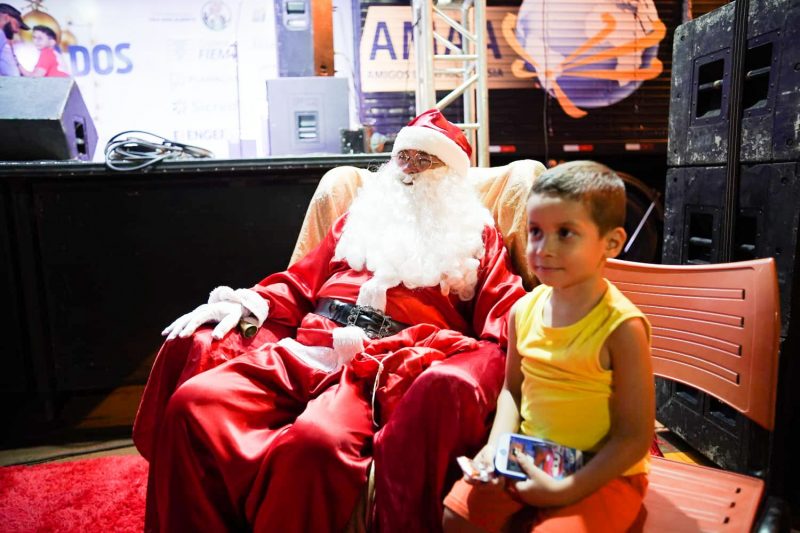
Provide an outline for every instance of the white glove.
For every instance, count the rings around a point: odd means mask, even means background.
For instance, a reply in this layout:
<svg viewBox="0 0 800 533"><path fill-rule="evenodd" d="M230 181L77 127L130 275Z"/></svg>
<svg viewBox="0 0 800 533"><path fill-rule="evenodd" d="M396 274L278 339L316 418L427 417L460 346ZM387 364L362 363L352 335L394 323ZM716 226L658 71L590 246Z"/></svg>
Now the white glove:
<svg viewBox="0 0 800 533"><path fill-rule="evenodd" d="M179 337L183 338L191 336L200 325L211 322L218 323L212 332L212 338L220 339L233 329L244 316L252 315L255 319L258 327L266 320L268 312L268 302L255 292L249 289L242 289L234 290L225 286L214 289L210 294L208 303L200 306L193 311L180 317L161 332L169 340Z"/></svg>
<svg viewBox="0 0 800 533"><path fill-rule="evenodd" d="M243 315L242 305L236 302L218 302L210 304L202 304L193 311L180 317L162 331L162 335L167 337L167 341L179 337L184 338L191 336L200 325L210 322L219 322L211 334L216 339L221 338L237 324Z"/></svg>

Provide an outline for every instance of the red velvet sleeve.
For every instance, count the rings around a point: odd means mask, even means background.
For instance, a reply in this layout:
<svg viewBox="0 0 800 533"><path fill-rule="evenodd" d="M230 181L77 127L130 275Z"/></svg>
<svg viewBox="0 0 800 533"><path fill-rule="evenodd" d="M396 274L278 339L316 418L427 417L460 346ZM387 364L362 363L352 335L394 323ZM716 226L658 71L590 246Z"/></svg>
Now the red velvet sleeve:
<svg viewBox="0 0 800 533"><path fill-rule="evenodd" d="M332 274L332 259L347 216L343 214L334 224L322 242L302 259L284 271L270 275L252 288L269 302L268 320L295 327L299 325L304 316L313 310L319 289Z"/></svg>
<svg viewBox="0 0 800 533"><path fill-rule="evenodd" d="M504 349L507 343L507 319L509 311L515 302L525 294L521 279L513 270L507 250L504 245L501 234L496 228L487 226L483 232L485 251L480 267L479 278L473 303L472 325L479 339L498 342Z"/></svg>

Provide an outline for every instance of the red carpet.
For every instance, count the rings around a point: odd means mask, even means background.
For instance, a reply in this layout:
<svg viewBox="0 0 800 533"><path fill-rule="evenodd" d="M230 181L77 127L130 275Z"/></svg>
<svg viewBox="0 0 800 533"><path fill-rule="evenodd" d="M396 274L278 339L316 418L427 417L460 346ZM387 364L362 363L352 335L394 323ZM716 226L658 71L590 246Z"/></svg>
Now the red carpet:
<svg viewBox="0 0 800 533"><path fill-rule="evenodd" d="M31 466L0 467L0 528L4 533L37 532L142 532L144 524L144 513L147 473L147 462L139 456L128 455L95 458L59 463L49 463Z"/></svg>

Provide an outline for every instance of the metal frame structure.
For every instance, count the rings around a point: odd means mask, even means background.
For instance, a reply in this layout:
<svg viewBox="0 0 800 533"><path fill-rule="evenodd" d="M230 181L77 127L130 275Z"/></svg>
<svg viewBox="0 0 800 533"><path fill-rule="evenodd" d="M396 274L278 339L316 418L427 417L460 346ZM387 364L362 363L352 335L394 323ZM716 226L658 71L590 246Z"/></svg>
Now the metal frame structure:
<svg viewBox="0 0 800 533"><path fill-rule="evenodd" d="M465 0L458 4L439 0L435 6L434 0L412 0L412 4L417 82L416 103L417 113L433 108L444 109L459 97L463 97L464 123L456 124L464 130L473 148L473 164L483 167L489 167L488 75L487 66L486 0ZM461 75L462 83L440 100L436 102L435 77L437 73L451 74L456 73ZM461 47L457 46L434 30L434 15L461 35ZM454 8L460 11L460 22L456 20L442 10L446 6L453 6L448 10L451 14ZM435 62L440 60L458 64L453 67L435 69ZM443 46L449 53L434 54L434 41Z"/></svg>

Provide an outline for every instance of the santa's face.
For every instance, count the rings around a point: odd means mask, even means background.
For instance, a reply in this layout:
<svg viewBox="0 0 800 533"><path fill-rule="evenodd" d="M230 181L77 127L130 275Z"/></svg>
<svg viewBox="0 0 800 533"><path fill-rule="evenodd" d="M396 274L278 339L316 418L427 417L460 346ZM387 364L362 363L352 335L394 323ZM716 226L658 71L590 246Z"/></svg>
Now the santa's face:
<svg viewBox="0 0 800 533"><path fill-rule="evenodd" d="M393 158L363 184L349 211L348 219L336 250L336 256L347 261L354 270L369 270L383 291L400 283L409 288L440 286L443 292L453 291L466 300L472 296L483 248L482 235L484 226L493 223L491 215L483 205L467 177L457 175L444 165L421 172L406 173L407 167L418 165L415 160L403 167ZM360 304L381 308L381 301Z"/></svg>
<svg viewBox="0 0 800 533"><path fill-rule="evenodd" d="M446 165L439 158L426 152L412 149L400 150L393 158L393 159L402 173L401 180L404 185L412 185L419 174L444 167Z"/></svg>

